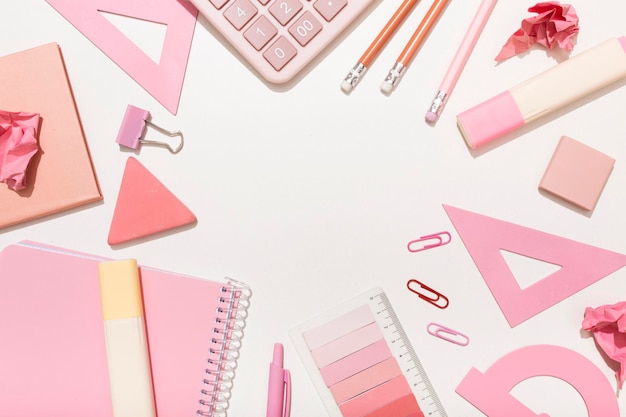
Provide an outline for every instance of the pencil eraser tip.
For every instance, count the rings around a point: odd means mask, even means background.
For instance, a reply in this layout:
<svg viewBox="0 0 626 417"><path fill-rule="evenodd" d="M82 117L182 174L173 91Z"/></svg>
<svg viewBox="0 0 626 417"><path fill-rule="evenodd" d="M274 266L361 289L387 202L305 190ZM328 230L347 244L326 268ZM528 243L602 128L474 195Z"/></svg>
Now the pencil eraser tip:
<svg viewBox="0 0 626 417"><path fill-rule="evenodd" d="M381 86L380 88L383 93L387 94L391 93L393 86L385 81L381 84Z"/></svg>
<svg viewBox="0 0 626 417"><path fill-rule="evenodd" d="M347 93L348 91L349 93L352 89L352 84L344 80L341 84L341 90Z"/></svg>
<svg viewBox="0 0 626 417"><path fill-rule="evenodd" d="M428 111L425 116L425 118L426 122L430 123L434 123L438 120L438 116L436 113L429 111Z"/></svg>

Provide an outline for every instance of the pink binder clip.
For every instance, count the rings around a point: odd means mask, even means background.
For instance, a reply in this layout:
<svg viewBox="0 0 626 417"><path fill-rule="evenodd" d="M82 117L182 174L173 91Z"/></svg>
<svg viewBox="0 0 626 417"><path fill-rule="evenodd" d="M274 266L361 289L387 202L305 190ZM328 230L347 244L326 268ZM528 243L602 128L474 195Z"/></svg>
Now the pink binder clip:
<svg viewBox="0 0 626 417"><path fill-rule="evenodd" d="M417 252L448 244L451 240L451 236L448 232L445 231L437 233L423 236L417 239L410 241L407 245L407 249L411 252ZM422 244L416 248L412 247L418 243ZM430 241L434 241L434 243L426 243Z"/></svg>
<svg viewBox="0 0 626 417"><path fill-rule="evenodd" d="M444 295L427 286L419 281L414 279L412 279L407 282L407 288L411 291L415 293L422 299L428 302L441 309L447 308L449 302L448 298ZM411 284L417 284L417 288ZM443 300L443 302L439 301Z"/></svg>
<svg viewBox="0 0 626 417"><path fill-rule="evenodd" d="M429 334L449 342L462 346L467 346L469 343L469 338L464 334L457 331L436 323L429 323L427 326L427 331Z"/></svg>
<svg viewBox="0 0 626 417"><path fill-rule="evenodd" d="M154 145L167 148L171 153L176 154L182 149L184 142L183 134L179 131L168 131L154 124L150 120L151 116L148 111L128 104L119 132L116 139L117 144L133 149L137 149L140 143ZM160 133L170 137L180 136L180 143L178 147L174 148L167 143L158 141L144 139L147 125Z"/></svg>

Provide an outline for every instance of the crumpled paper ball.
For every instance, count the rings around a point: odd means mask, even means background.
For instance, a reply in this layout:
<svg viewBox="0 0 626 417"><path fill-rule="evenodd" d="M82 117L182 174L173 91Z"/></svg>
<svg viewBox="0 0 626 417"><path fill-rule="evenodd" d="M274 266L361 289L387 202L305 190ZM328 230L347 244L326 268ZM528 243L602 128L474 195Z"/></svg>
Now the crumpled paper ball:
<svg viewBox="0 0 626 417"><path fill-rule="evenodd" d="M579 19L573 6L552 1L553 2L540 2L527 10L538 15L522 20L521 27L508 39L495 60L499 62L528 50L533 45L537 43L548 49L560 48L570 53L574 46L573 41L579 30Z"/></svg>
<svg viewBox="0 0 626 417"><path fill-rule="evenodd" d="M0 182L6 183L8 187L16 191L26 188L26 170L31 159L35 155L39 149L37 141L37 133L39 125L39 115L35 113L21 112L10 112L0 110Z"/></svg>
<svg viewBox="0 0 626 417"><path fill-rule="evenodd" d="M591 331L595 340L598 345L606 354L610 358L619 363L619 368L616 372L620 390L626 378L626 302L620 302L612 305L605 305L595 308L586 307L582 326L584 330Z"/></svg>

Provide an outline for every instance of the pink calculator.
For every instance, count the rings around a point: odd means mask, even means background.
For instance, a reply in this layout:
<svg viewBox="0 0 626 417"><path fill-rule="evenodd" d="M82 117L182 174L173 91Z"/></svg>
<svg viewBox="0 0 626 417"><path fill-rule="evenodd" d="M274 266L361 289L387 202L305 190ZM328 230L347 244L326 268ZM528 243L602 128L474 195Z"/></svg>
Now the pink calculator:
<svg viewBox="0 0 626 417"><path fill-rule="evenodd" d="M263 78L272 83L279 84L289 81L326 47L375 0L190 0L204 17L224 36L259 73Z"/></svg>

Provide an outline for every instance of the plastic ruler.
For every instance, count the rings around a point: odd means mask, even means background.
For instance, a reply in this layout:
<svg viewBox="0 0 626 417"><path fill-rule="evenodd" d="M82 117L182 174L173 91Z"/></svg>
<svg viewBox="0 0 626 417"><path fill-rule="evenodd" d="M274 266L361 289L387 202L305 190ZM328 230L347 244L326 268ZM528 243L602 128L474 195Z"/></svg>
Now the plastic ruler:
<svg viewBox="0 0 626 417"><path fill-rule="evenodd" d="M321 377L319 372L311 356L302 334L306 331L329 321L355 309L367 305L373 314L377 323L380 328L392 354L395 358L414 395L421 410L425 417L448 417L428 377L384 291L380 288L376 288L359 295L293 329L289 333L293 343L315 386L328 412L331 417L344 417Z"/></svg>
<svg viewBox="0 0 626 417"><path fill-rule="evenodd" d="M376 317L390 348L401 368L414 394L424 416L433 417L448 417L421 363L399 321L386 294L378 288L369 297L369 304Z"/></svg>

